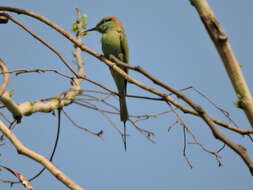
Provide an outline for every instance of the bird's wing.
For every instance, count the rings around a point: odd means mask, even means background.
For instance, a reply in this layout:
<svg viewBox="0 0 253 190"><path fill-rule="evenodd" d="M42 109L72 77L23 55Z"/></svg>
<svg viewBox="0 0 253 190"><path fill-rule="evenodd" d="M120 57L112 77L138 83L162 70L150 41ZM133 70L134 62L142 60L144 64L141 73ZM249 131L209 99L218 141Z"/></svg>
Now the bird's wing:
<svg viewBox="0 0 253 190"><path fill-rule="evenodd" d="M123 55L123 59L122 61L127 64L129 64L129 51L126 37L125 33L122 31L119 32L120 40L120 44L122 53L124 56ZM124 68L124 70L127 74L128 73L128 69L126 68Z"/></svg>

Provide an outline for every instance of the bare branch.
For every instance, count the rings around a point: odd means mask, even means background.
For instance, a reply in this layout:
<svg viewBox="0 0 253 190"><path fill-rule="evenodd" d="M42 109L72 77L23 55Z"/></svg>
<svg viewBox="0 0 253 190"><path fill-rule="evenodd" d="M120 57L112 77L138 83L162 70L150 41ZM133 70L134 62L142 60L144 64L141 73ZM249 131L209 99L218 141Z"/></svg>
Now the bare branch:
<svg viewBox="0 0 253 190"><path fill-rule="evenodd" d="M20 173L8 167L1 165L0 166L1 167L5 169L11 173L18 178L19 182L26 188L30 190L33 190L32 186L30 185L28 180ZM0 181L7 183L11 183L12 185L12 182L7 180L2 180Z"/></svg>
<svg viewBox="0 0 253 190"><path fill-rule="evenodd" d="M64 109L62 109L63 112L67 119L76 127L89 133L98 137L101 137L103 133L103 130L101 130L98 132L94 132L89 129L85 127L83 127L76 123Z"/></svg>
<svg viewBox="0 0 253 190"><path fill-rule="evenodd" d="M156 84L171 92L171 93L175 95L179 98L183 100L187 103L192 107L196 109L193 110L189 109L186 107L180 104L176 101L168 101L185 113L188 113L198 117L201 115L199 115L197 110L200 108L202 109L201 107L196 104L189 98L179 90L177 90L159 80L153 76L141 67L139 66L133 66L126 64L115 57L113 57L115 62L116 61L117 61L116 64L118 64L121 66L126 67L133 70L138 72L142 74L146 77L152 81ZM253 131L253 130L249 130L241 129L235 126L227 124L227 123L220 121L209 116L210 119L215 123L223 127L233 131L244 135L247 134L251 134Z"/></svg>
<svg viewBox="0 0 253 190"><path fill-rule="evenodd" d="M239 107L243 109L253 129L253 99L247 84L241 70L240 65L233 52L231 44L229 43L227 34L224 31L222 27L219 23L207 1L208 0L190 0L191 4L195 7L203 23L219 54L222 60L235 91L238 98Z"/></svg>
<svg viewBox="0 0 253 190"><path fill-rule="evenodd" d="M37 162L42 164L43 166L47 168L49 172L64 184L69 188L73 190L83 190L83 189L68 177L48 160L48 159L41 155L31 150L24 146L21 142L15 135L12 131L10 131L0 120L0 129L4 134L10 141L14 146L19 154L21 154L30 158Z"/></svg>
<svg viewBox="0 0 253 190"><path fill-rule="evenodd" d="M0 72L0 74L10 73L8 74L16 73L16 76L23 74L30 73L40 73L38 74L49 72L53 72L61 76L71 80L74 78L72 77L71 77L57 70L53 69L42 69L36 68L38 69L19 69L6 72Z"/></svg>
<svg viewBox="0 0 253 190"><path fill-rule="evenodd" d="M75 70L74 70L70 64L68 64L64 57L59 52L48 43L45 41L40 37L34 33L24 25L23 24L12 17L6 14L6 15L9 19L10 20L14 23L21 27L22 28L27 32L33 37L36 39L48 48L59 57L59 58L70 71L78 78L82 77L84 76L79 76Z"/></svg>
<svg viewBox="0 0 253 190"><path fill-rule="evenodd" d="M8 69L7 67L1 59L0 60L0 68L2 71L3 73L4 71L3 80L3 81L0 88L0 95L1 97L4 93L8 85L9 81L9 76Z"/></svg>

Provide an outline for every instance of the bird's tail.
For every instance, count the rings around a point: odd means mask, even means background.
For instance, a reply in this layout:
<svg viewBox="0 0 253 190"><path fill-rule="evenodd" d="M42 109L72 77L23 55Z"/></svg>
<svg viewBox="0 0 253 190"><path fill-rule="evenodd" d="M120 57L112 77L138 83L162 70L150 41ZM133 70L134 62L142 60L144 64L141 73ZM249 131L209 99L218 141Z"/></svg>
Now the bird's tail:
<svg viewBox="0 0 253 190"><path fill-rule="evenodd" d="M127 151L127 147L126 136L126 122L124 122L124 130L123 139L124 147L125 151Z"/></svg>
<svg viewBox="0 0 253 190"><path fill-rule="evenodd" d="M119 98L120 102L120 117L122 122L123 120L124 124L124 129L123 140L125 151L127 150L126 141L126 122L128 119L128 112L126 103L126 99L124 95L122 95L119 97L120 99Z"/></svg>
<svg viewBox="0 0 253 190"><path fill-rule="evenodd" d="M120 95L119 99L120 101L120 117L121 121L126 122L128 119L128 112L127 108L125 95Z"/></svg>

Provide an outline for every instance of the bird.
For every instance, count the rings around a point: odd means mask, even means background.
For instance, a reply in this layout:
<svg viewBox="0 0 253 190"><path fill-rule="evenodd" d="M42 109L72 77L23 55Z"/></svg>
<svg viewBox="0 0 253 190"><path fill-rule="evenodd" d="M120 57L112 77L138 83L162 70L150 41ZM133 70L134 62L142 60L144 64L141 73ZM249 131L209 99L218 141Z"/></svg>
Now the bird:
<svg viewBox="0 0 253 190"><path fill-rule="evenodd" d="M113 60L112 56L127 64L129 64L129 52L127 39L125 31L120 21L115 17L109 16L111 17L106 17L100 20L96 25L96 26L90 29L86 30L86 32L95 31L96 31L102 34L101 39L102 50L104 54L104 56L108 59ZM123 140L125 152L127 150L126 139L126 122L128 119L128 111L126 102L127 84L127 80L125 79L119 74L112 69L110 67L110 71L113 78L115 82L118 92L119 96L120 114L120 118L121 120L124 124L124 129ZM118 66L125 72L128 73L128 68L122 66Z"/></svg>

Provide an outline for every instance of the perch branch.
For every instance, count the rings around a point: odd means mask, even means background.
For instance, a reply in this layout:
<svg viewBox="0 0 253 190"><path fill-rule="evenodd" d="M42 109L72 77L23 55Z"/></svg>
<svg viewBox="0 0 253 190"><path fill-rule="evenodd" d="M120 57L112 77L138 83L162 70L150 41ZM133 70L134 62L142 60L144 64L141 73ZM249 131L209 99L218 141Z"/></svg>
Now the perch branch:
<svg viewBox="0 0 253 190"><path fill-rule="evenodd" d="M171 93L184 100L191 101L188 97L179 90L177 90L159 80L153 76L141 67L139 66L132 66L128 64L126 64L115 57L113 57L114 60L117 65L121 66L126 67L129 69L136 71L140 73L149 79L156 84L171 92ZM243 135L249 134L253 134L253 130L241 129L235 126L227 124L227 123L221 121L211 117L210 118L212 121L220 126L225 128ZM185 106L182 105L177 102L174 103L177 103L172 105L174 105L178 108L185 113L191 114L199 117L199 115L197 111L190 109ZM191 103L188 104L191 105Z"/></svg>

